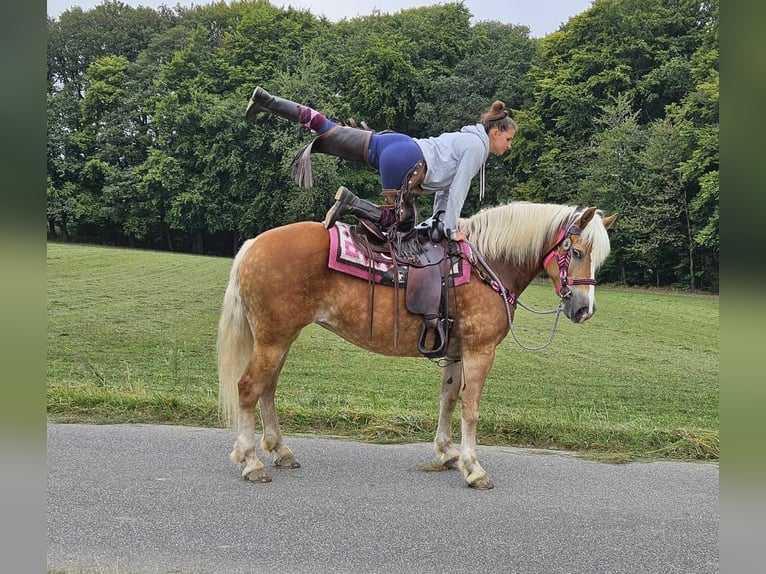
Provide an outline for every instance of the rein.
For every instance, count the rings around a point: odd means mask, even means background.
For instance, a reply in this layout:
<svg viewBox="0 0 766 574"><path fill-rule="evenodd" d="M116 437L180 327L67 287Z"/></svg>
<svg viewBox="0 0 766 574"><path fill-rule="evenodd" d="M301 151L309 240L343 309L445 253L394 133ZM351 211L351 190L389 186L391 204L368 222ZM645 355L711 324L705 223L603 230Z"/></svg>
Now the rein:
<svg viewBox="0 0 766 574"><path fill-rule="evenodd" d="M555 309L544 311L540 311L527 306L519 301L519 305L526 310L536 314L544 315L556 313L549 337L547 342L541 345L534 347L527 346L521 342L517 336L512 326L511 329L511 333L514 340L522 349L527 350L535 351L544 349L551 345L553 341L559 321L560 315L563 310L563 302L562 300Z"/></svg>

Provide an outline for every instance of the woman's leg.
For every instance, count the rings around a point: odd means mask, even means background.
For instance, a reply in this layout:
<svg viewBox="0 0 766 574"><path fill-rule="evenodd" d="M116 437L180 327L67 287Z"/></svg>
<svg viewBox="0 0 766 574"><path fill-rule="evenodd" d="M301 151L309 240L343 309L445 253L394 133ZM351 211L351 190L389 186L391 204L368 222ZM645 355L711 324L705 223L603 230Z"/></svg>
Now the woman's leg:
<svg viewBox="0 0 766 574"><path fill-rule="evenodd" d="M368 156L368 163L379 171L383 190L400 190L415 165L424 159L421 150L410 136L398 133L372 134ZM359 198L343 186L336 194L336 202L327 213L324 222L325 227L329 229L337 220L346 215L352 215L374 222L382 233L399 221L401 217L391 204L382 209L363 199ZM414 212L410 215L414 220Z"/></svg>
<svg viewBox="0 0 766 574"><path fill-rule="evenodd" d="M254 91L245 112L246 119L262 112L270 112L302 125L310 129L320 135L337 126L337 124L328 119L324 115L310 107L270 94L259 85Z"/></svg>

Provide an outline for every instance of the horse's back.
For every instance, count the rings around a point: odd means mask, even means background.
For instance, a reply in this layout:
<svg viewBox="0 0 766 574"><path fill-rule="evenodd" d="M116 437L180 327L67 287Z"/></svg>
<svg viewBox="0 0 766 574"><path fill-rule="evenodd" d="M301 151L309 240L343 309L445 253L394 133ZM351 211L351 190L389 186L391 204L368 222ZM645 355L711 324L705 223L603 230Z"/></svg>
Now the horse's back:
<svg viewBox="0 0 766 574"><path fill-rule="evenodd" d="M255 237L243 266L248 270L266 274L271 281L278 281L280 277L294 280L303 273L326 267L329 250L329 232L318 222L297 222L268 230Z"/></svg>

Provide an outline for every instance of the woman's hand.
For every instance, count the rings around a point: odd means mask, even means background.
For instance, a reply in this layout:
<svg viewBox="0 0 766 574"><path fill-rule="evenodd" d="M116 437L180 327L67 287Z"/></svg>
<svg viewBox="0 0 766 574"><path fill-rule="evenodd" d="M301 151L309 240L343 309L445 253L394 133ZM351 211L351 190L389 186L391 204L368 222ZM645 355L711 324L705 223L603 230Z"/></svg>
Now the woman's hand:
<svg viewBox="0 0 766 574"><path fill-rule="evenodd" d="M466 240L466 237L461 230L453 230L451 234L451 238L452 240L457 242Z"/></svg>

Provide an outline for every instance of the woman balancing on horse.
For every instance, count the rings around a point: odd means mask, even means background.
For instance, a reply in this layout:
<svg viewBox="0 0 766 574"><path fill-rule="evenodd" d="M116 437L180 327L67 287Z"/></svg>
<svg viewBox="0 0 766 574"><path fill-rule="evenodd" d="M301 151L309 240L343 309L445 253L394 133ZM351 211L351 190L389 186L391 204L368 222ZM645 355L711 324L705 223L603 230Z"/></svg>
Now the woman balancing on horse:
<svg viewBox="0 0 766 574"><path fill-rule="evenodd" d="M310 153L318 152L369 165L379 172L383 193L389 200L389 207L393 207L393 197L413 179L417 179L423 193L434 193L433 218L439 220L447 237L456 240L466 239L458 229L458 221L473 178L480 172L480 197L484 191L484 165L489 154L501 155L510 150L517 127L502 101L495 101L481 118L479 123L463 127L459 132L449 132L436 137L422 139L395 132L380 132L339 125L312 108L270 94L260 86L255 88L245 113L246 117L250 118L261 112L270 112L302 125L317 133L317 138L304 148L293 163L293 174L297 183L305 187L311 187ZM345 187L340 187L335 196L336 201L325 217L324 226L329 229L343 216L350 215L373 222L379 231L384 232L398 223L399 217L394 209L384 209L355 195Z"/></svg>

